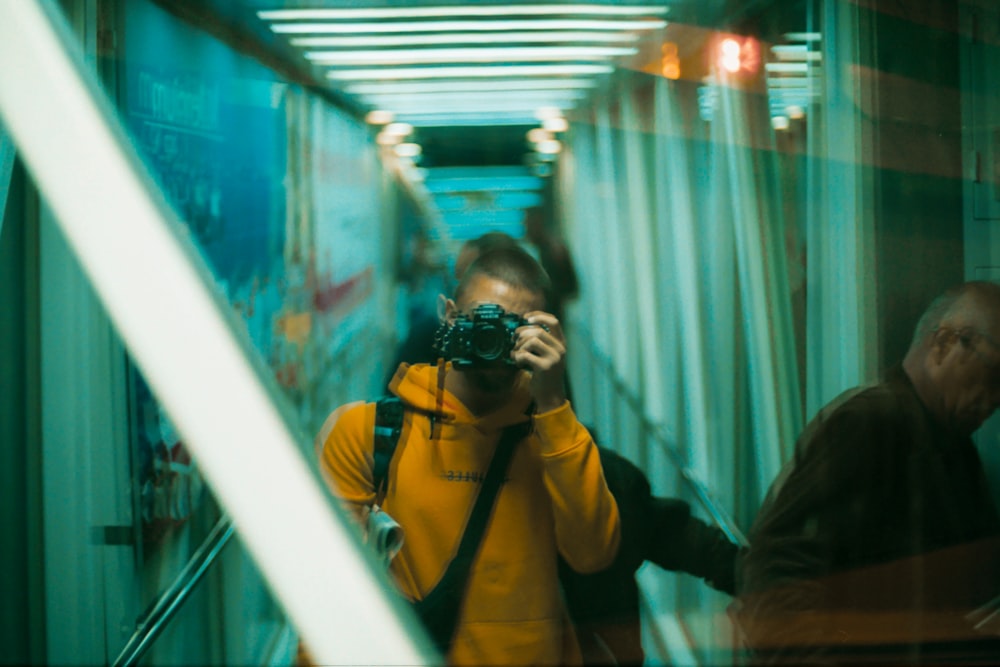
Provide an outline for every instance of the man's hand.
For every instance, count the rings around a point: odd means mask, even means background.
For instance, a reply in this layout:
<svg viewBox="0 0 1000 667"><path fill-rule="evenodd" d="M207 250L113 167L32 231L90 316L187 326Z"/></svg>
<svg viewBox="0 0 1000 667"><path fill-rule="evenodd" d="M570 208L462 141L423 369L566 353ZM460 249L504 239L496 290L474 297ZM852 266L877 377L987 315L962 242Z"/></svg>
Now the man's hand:
<svg viewBox="0 0 1000 667"><path fill-rule="evenodd" d="M524 316L528 324L517 329L518 339L511 353L511 357L519 367L532 372L531 391L538 412L545 412L558 408L566 401L564 376L565 372L565 356L566 352L565 339L560 323L553 315L540 311L530 311Z"/></svg>

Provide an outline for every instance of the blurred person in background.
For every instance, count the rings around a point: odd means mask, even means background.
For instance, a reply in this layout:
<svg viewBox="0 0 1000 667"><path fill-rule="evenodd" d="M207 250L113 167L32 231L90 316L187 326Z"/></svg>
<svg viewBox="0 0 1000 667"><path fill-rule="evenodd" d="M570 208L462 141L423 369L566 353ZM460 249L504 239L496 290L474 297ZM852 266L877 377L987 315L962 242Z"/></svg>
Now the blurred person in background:
<svg viewBox="0 0 1000 667"><path fill-rule="evenodd" d="M546 222L543 207L533 207L526 210L524 219L525 239L535 249L540 263L550 277L551 287L546 299L552 312L558 319L564 319L566 304L577 297L579 289L577 274L571 254L567 245L550 227Z"/></svg>

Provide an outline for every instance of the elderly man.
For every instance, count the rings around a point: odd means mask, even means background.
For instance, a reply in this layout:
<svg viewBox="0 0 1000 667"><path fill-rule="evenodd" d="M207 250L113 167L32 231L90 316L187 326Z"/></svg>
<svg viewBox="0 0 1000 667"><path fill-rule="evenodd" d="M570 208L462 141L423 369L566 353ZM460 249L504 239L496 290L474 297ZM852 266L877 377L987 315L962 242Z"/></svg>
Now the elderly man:
<svg viewBox="0 0 1000 667"><path fill-rule="evenodd" d="M822 409L801 434L793 457L775 480L750 532L751 547L742 560L739 574L740 598L733 609L755 662L792 664L933 663L973 657L984 648L966 614L1000 592L1000 562L997 544L1000 520L989 493L978 454L970 437L1000 404L1000 285L972 281L949 291L933 302L921 318L905 360L875 386L850 390Z"/></svg>

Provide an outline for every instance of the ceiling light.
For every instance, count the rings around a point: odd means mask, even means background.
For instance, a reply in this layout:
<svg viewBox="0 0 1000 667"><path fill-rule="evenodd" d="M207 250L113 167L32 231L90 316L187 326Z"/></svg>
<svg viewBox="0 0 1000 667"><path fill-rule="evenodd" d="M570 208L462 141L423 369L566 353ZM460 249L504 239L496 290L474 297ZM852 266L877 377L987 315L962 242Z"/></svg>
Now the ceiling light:
<svg viewBox="0 0 1000 667"><path fill-rule="evenodd" d="M821 38L821 33L815 32L792 32L786 33L783 36L786 41L793 42L806 42L819 41Z"/></svg>
<svg viewBox="0 0 1000 667"><path fill-rule="evenodd" d="M382 125L391 123L393 119L393 115L391 111L376 109L378 110L373 110L366 114L365 120L368 124L377 125Z"/></svg>
<svg viewBox="0 0 1000 667"><path fill-rule="evenodd" d="M544 47L498 47L431 49L401 49L358 51L313 51L305 53L305 58L319 65L399 65L464 62L469 63L599 60L636 54L638 49L631 47L582 46L564 47Z"/></svg>
<svg viewBox="0 0 1000 667"><path fill-rule="evenodd" d="M733 38L728 38L721 41L720 52L720 64L724 70L733 73L737 72L741 69L740 52L740 43Z"/></svg>
<svg viewBox="0 0 1000 667"><path fill-rule="evenodd" d="M399 137L406 136L412 133L413 129L412 125L404 122L392 122L384 128L384 132L390 135L401 136Z"/></svg>
<svg viewBox="0 0 1000 667"><path fill-rule="evenodd" d="M330 71L326 75L328 79L346 81L452 78L476 78L569 75L595 75L611 73L614 67L606 65L516 65L512 66L444 67L407 68L347 70Z"/></svg>
<svg viewBox="0 0 1000 667"><path fill-rule="evenodd" d="M560 109L554 106L541 106L536 111L536 119L542 121L551 118L563 117Z"/></svg>
<svg viewBox="0 0 1000 667"><path fill-rule="evenodd" d="M420 145L415 143L401 143L396 145L393 149L397 156L402 157L414 158L422 154L422 149Z"/></svg>
<svg viewBox="0 0 1000 667"><path fill-rule="evenodd" d="M290 44L297 47L362 48L371 48L401 46L426 46L458 44L570 43L593 42L600 43L633 42L638 40L638 34L627 32L560 31L552 32L515 32L504 31L493 33L457 33L435 34L340 36L296 37L289 40Z"/></svg>
<svg viewBox="0 0 1000 667"><path fill-rule="evenodd" d="M399 143L402 138L398 135L388 133L383 130L376 135L376 143L381 146L390 146Z"/></svg>
<svg viewBox="0 0 1000 667"><path fill-rule="evenodd" d="M362 102L371 107L393 109L415 106L435 106L441 108L447 108L469 104L484 104L495 103L502 104L515 102L524 105L528 108L536 108L543 105L550 105L558 102L577 101L585 97L585 91L567 90L563 91L525 91L517 93L502 91L480 92L473 96L466 93L444 93L431 95L389 94L362 97Z"/></svg>
<svg viewBox="0 0 1000 667"><path fill-rule="evenodd" d="M781 131L789 129L789 117L779 115L771 118L773 129Z"/></svg>
<svg viewBox="0 0 1000 667"><path fill-rule="evenodd" d="M483 81L441 81L361 83L345 85L345 92L356 95L402 94L417 95L460 92L464 93L479 92L507 91L511 92L524 91L590 89L596 87L597 81L582 79L551 79L544 79Z"/></svg>
<svg viewBox="0 0 1000 667"><path fill-rule="evenodd" d="M536 151L541 154L546 155L553 155L559 153L562 148L561 142L557 140L552 139L536 143Z"/></svg>
<svg viewBox="0 0 1000 667"><path fill-rule="evenodd" d="M565 132L568 128L568 123L566 119L562 117L551 117L543 120L543 128L551 132Z"/></svg>
<svg viewBox="0 0 1000 667"><path fill-rule="evenodd" d="M530 125L535 122L532 113L521 111L490 111L486 112L399 114L415 127L444 127L467 126L523 126Z"/></svg>
<svg viewBox="0 0 1000 667"><path fill-rule="evenodd" d="M271 24L270 28L274 33L289 34L342 34L355 35L365 33L379 34L392 33L473 32L520 31L551 31L566 30L631 31L663 29L666 25L665 21L656 19L631 21L572 19L536 19L530 20L392 22L356 23L287 23Z"/></svg>
<svg viewBox="0 0 1000 667"><path fill-rule="evenodd" d="M807 74L809 71L809 65L806 63L793 63L783 62L779 63L776 62L772 63L766 63L765 68L768 73L797 73Z"/></svg>
<svg viewBox="0 0 1000 667"><path fill-rule="evenodd" d="M639 5L621 6L601 4L556 4L516 5L504 4L500 5L484 5L424 7L340 8L262 10L257 12L259 18L266 20L319 20L424 18L458 16L561 15L567 14L575 15L633 16L662 15L668 12L667 8L662 6L643 6Z"/></svg>
<svg viewBox="0 0 1000 667"><path fill-rule="evenodd" d="M536 143L553 139L552 135L547 131L545 129L536 127L528 131L527 138L531 143Z"/></svg>
<svg viewBox="0 0 1000 667"><path fill-rule="evenodd" d="M502 101L485 101L469 100L465 102L448 105L437 104L432 101L396 107L394 112L398 118L405 118L412 114L436 113L441 115L448 114L460 114L489 112L493 111L500 112L519 112L525 114L531 114L537 107L537 102L516 100ZM573 108L574 104L570 101L564 102L565 108Z"/></svg>

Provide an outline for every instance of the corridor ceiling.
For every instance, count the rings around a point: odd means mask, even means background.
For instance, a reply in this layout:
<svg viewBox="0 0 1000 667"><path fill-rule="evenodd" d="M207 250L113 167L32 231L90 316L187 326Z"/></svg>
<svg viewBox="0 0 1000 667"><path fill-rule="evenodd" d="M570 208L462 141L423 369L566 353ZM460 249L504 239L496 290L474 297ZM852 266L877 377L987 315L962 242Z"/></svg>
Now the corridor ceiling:
<svg viewBox="0 0 1000 667"><path fill-rule="evenodd" d="M257 16L276 34L284 37L319 76L369 110L391 112L394 119L417 127L535 125L543 114L556 115L575 108L618 64L638 57L645 42L654 40L666 26L666 5L597 4L481 3L457 5L363 6L353 3L328 3L322 8L289 7L287 2L283 8L257 10Z"/></svg>
<svg viewBox="0 0 1000 667"><path fill-rule="evenodd" d="M659 60L670 22L701 22L711 10L719 10L726 0L697 0L540 2L361 0L243 0L237 13L221 1L209 0L216 9L248 29L333 96L374 126L379 143L415 165L414 171L439 213L451 238L467 237L488 229L502 229L520 236L524 208L544 203L545 179L551 173L561 148L559 140L577 110L589 107L619 69L640 69Z"/></svg>

